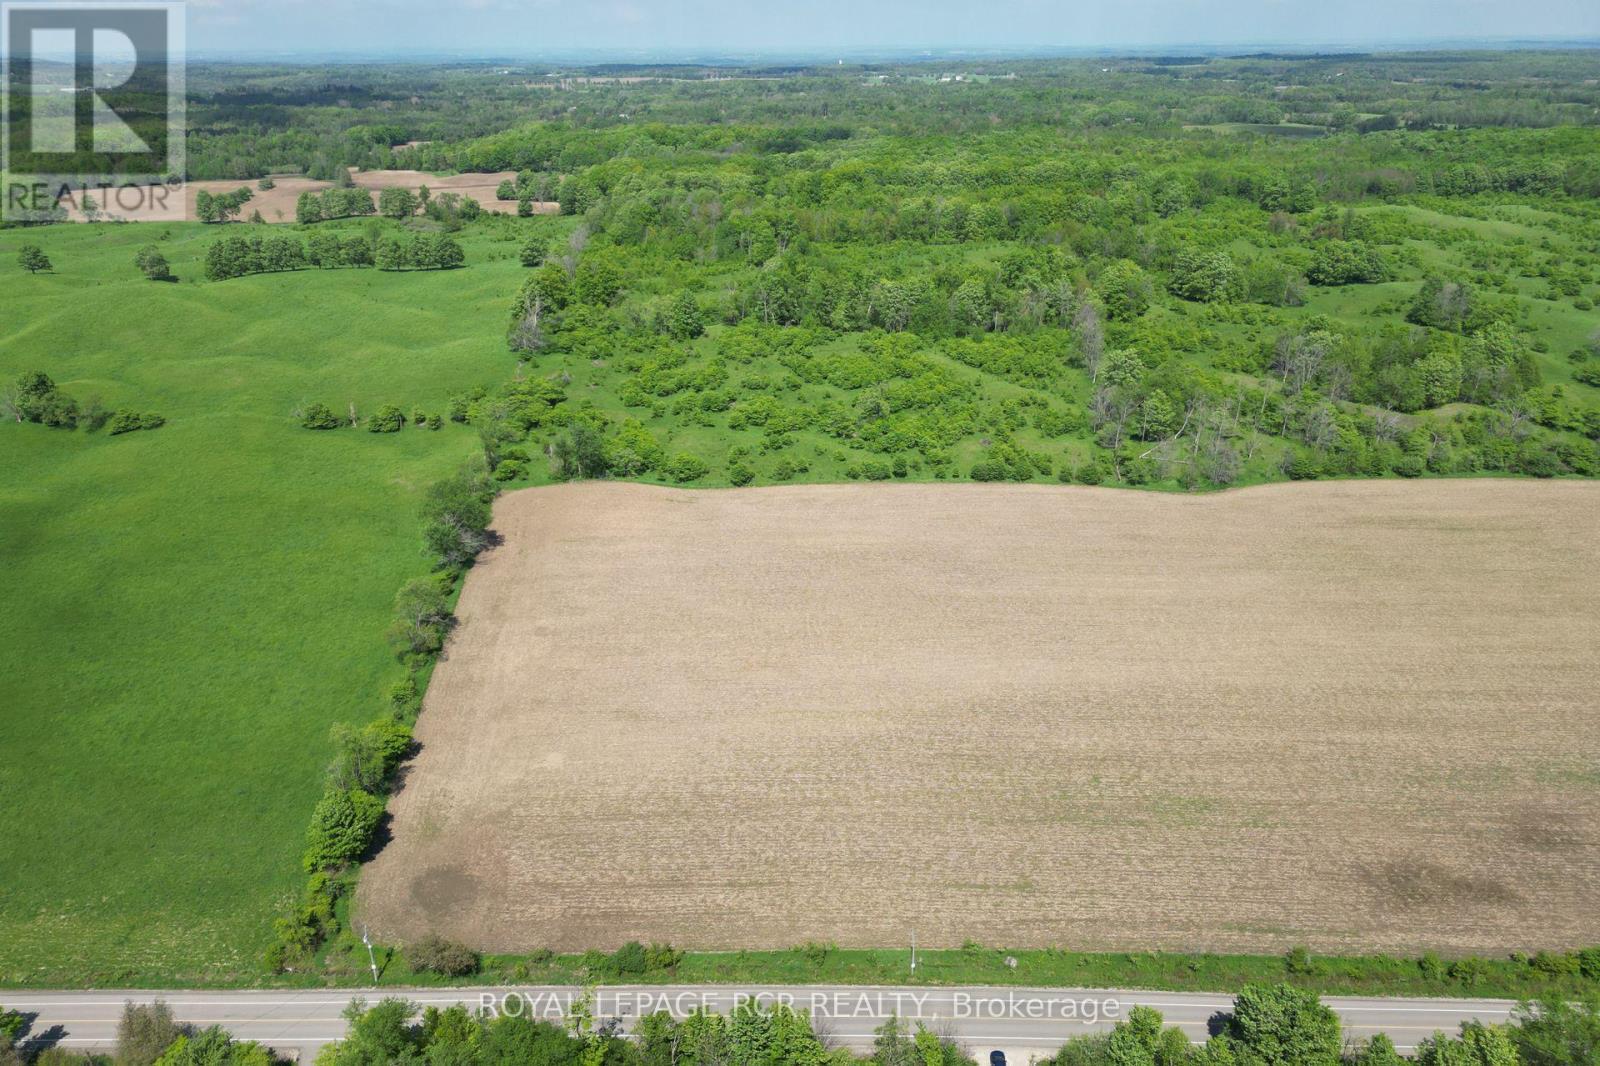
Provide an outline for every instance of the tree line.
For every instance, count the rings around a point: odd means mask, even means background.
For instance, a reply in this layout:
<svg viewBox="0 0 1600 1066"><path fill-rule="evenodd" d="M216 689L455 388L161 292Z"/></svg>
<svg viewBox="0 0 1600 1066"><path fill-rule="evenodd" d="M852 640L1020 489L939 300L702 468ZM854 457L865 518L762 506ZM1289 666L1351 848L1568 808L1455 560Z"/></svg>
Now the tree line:
<svg viewBox="0 0 1600 1066"><path fill-rule="evenodd" d="M465 265L465 254L459 243L444 233L426 233L409 236L339 238L335 235L316 233L307 242L288 235L245 235L224 237L206 249L205 276L214 281L255 274L298 270L306 268L370 267L388 271L453 269Z"/></svg>
<svg viewBox="0 0 1600 1066"><path fill-rule="evenodd" d="M158 413L106 408L96 397L82 404L58 387L47 373L33 370L0 387L0 417L16 423L31 423L66 430L81 428L88 432L104 431L113 436L141 430L153 430L165 425L166 418Z"/></svg>
<svg viewBox="0 0 1600 1066"><path fill-rule="evenodd" d="M497 491L481 459L427 488L421 510L421 540L435 567L429 575L408 581L396 594L387 641L406 673L384 693L382 712L362 726L339 724L332 729L333 758L326 771L324 793L312 811L301 862L308 877L297 904L277 919L264 963L274 973L311 967L318 948L339 930L337 903L354 884L349 868L366 854L372 844L399 766L413 748L411 730L421 706L421 685L455 623L450 604L466 570L489 543L490 505ZM450 945L437 946L431 958L449 970L465 955Z"/></svg>

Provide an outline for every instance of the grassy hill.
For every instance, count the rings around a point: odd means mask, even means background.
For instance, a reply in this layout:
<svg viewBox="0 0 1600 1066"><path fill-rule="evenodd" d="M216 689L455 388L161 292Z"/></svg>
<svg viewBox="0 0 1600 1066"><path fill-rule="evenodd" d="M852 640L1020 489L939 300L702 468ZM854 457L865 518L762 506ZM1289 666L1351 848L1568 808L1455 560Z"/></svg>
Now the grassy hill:
<svg viewBox="0 0 1600 1066"><path fill-rule="evenodd" d="M56 273L6 278L8 316L0 327L0 378L42 369L76 399L163 413L165 427L121 436L11 424L0 428L0 556L6 560L8 609L0 614L6 678L6 758L0 762L0 840L9 886L0 901L0 981L225 980L254 970L280 899L299 890L296 862L309 810L319 794L331 722L365 718L398 672L381 638L394 594L404 579L426 571L414 514L418 490L479 448L474 431L449 422L439 432L310 434L289 414L311 399L368 412L383 402L441 410L452 392L507 376L500 322L520 268L502 243L484 234L466 241L472 268L448 273L304 272L206 284L199 275L215 229L101 225L0 232L0 260L10 264L24 241L45 245ZM136 249L157 237L180 282L146 282L132 266Z"/></svg>

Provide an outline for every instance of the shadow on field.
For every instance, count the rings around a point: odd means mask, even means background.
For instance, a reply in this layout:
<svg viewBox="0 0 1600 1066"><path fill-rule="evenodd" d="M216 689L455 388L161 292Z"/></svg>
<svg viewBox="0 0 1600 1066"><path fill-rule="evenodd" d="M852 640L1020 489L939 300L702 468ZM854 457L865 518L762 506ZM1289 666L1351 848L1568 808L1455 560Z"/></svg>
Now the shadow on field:
<svg viewBox="0 0 1600 1066"><path fill-rule="evenodd" d="M394 772L389 790L390 797L396 796L402 793L406 787L416 767L415 760L424 747L414 740Z"/></svg>

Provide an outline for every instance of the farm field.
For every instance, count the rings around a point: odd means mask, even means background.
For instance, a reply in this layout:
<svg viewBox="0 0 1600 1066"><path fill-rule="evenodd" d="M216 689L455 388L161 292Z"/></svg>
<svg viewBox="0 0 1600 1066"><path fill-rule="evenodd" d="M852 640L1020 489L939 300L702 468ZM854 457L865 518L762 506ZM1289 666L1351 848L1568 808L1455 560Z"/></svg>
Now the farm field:
<svg viewBox="0 0 1600 1066"><path fill-rule="evenodd" d="M0 542L10 607L0 614L5 681L0 837L5 889L0 895L0 982L224 981L255 973L276 912L300 887L295 860L328 756L330 724L367 717L400 671L382 640L396 587L425 568L415 517L419 492L479 448L472 430L447 422L439 432L313 434L298 428L290 412L311 399L369 412L384 401L441 410L455 389L503 377L503 344L494 325L517 266L491 239L469 239L472 268L448 273L306 272L209 285L198 277L214 228L58 225L38 234L0 233L0 257L13 258L19 238L44 240L57 272L7 284L8 313L0 328L0 380L43 369L77 399L162 413L161 429L118 436L8 423L0 432ZM160 236L179 283L147 283L131 266L136 248Z"/></svg>
<svg viewBox="0 0 1600 1066"><path fill-rule="evenodd" d="M425 185L432 193L451 192L476 199L484 210L509 215L517 213L518 201L498 199L497 191L500 181L516 177L515 173L436 175L413 170L392 170L353 171L351 178L355 185L376 193L386 188L405 188L415 193ZM187 217L195 217L196 197L203 191L215 196L229 194L242 187L250 189L253 195L240 216L245 220L257 211L267 224L295 223L297 198L304 192L321 192L334 186L333 182L293 176L275 177L272 189L260 190L255 181L204 180L187 182L183 190ZM122 221L135 222L150 221L139 208L122 212L114 203L98 205L102 210ZM70 221L86 221L81 207L73 200L67 204ZM553 203L534 203L535 214L555 214L559 206Z"/></svg>
<svg viewBox="0 0 1600 1066"><path fill-rule="evenodd" d="M1571 947L1600 937L1592 870L1600 857L1596 660L1600 485L1445 480L1271 486L1194 498L1051 486L813 486L706 493L594 482L513 493L498 502L495 527L505 538L468 577L454 639L434 676L418 731L422 751L391 804L393 839L364 871L357 903L378 937L405 942L434 931L495 952L612 947L631 939L753 950L828 939L845 946L980 943L1118 950L1480 951Z"/></svg>

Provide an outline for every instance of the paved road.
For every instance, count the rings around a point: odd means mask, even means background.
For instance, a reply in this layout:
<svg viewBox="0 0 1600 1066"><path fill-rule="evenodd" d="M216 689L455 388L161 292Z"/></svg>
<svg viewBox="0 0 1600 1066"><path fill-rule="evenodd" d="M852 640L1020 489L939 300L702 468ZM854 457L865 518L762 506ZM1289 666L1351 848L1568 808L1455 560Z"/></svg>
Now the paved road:
<svg viewBox="0 0 1600 1066"><path fill-rule="evenodd" d="M823 986L607 986L597 992L596 1014L629 1025L633 1018L660 1008L680 1015L702 1006L727 1012L742 998L789 1002L810 1011L820 1033L832 1043L860 1050L870 1049L874 1031L890 1013L924 1021L940 1033L953 1036L984 1063L990 1050L1002 1049L1017 1066L1052 1053L1066 1038L1109 1027L1135 1005L1152 1006L1198 1041L1206 1038L1208 1019L1231 1004L1225 995L1104 990ZM0 992L0 1005L33 1016L26 1039L80 1048L110 1045L124 1002L164 999L180 1021L202 1026L221 1024L239 1037L260 1041L308 1063L321 1045L341 1039L346 1025L340 1016L355 992L341 990L188 992L184 991ZM1342 1018L1347 1036L1358 1040L1385 1031L1404 1052L1435 1030L1454 1032L1462 1021L1505 1022L1514 1004L1498 1000L1421 1000L1329 997L1325 1000ZM384 989L367 997L402 995L423 1006L461 1004L559 1019L576 991L569 986L447 989Z"/></svg>

